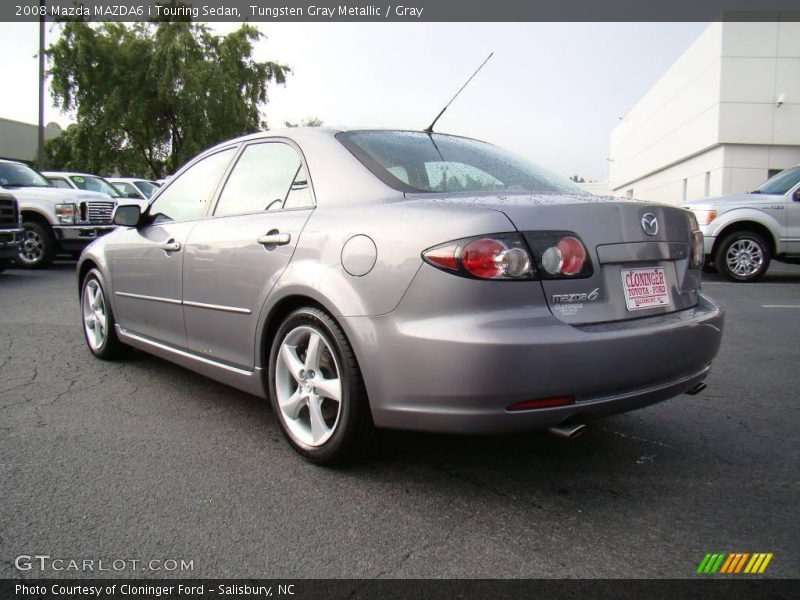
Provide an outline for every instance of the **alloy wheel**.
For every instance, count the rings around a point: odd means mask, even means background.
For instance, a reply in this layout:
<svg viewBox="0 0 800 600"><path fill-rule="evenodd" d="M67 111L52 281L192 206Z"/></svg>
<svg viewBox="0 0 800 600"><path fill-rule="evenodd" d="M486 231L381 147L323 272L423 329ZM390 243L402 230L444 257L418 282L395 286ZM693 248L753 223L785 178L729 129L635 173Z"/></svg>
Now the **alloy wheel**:
<svg viewBox="0 0 800 600"><path fill-rule="evenodd" d="M85 285L82 298L82 308L86 338L88 343L92 349L96 351L102 347L108 334L108 317L102 288L96 279L90 279Z"/></svg>
<svg viewBox="0 0 800 600"><path fill-rule="evenodd" d="M728 267L731 272L740 277L749 277L757 273L764 263L764 253L760 245L751 239L740 239L731 244L726 253L725 259Z"/></svg>
<svg viewBox="0 0 800 600"><path fill-rule="evenodd" d="M318 447L328 441L336 430L342 411L342 386L340 366L334 352L322 332L311 326L303 325L290 330L282 341L275 365L275 379L277 402L288 433L297 442L308 447Z"/></svg>
<svg viewBox="0 0 800 600"><path fill-rule="evenodd" d="M24 264L32 265L42 260L45 252L44 241L38 232L30 229L25 229L23 236L22 243L19 250L18 257Z"/></svg>

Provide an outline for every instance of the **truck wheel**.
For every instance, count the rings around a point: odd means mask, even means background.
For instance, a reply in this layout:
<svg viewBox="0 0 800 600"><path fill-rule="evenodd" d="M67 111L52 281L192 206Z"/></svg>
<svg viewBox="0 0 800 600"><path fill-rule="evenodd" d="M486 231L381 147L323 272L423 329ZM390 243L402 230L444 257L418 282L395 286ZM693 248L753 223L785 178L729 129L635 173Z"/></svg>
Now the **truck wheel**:
<svg viewBox="0 0 800 600"><path fill-rule="evenodd" d="M751 231L735 231L723 238L716 250L714 256L714 264L720 274L733 282L754 282L761 278L768 269L771 258L769 243L759 234Z"/></svg>
<svg viewBox="0 0 800 600"><path fill-rule="evenodd" d="M52 264L56 254L56 242L50 230L36 221L27 221L22 223L23 234L22 235L22 242L19 249L17 260L21 267L31 269L46 268Z"/></svg>

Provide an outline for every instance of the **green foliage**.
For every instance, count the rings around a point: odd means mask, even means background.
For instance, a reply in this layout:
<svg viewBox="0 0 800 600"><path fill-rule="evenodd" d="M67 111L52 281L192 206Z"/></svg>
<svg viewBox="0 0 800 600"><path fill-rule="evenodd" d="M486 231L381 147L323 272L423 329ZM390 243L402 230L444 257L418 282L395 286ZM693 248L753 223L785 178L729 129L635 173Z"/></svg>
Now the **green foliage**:
<svg viewBox="0 0 800 600"><path fill-rule="evenodd" d="M57 106L75 116L77 123L47 145L47 167L53 169L76 169L102 174L116 171L122 174L159 178L171 173L203 149L230 138L266 128L259 107L267 102L267 83L284 84L291 68L272 61L259 62L252 59L253 45L263 36L254 26L245 25L225 36L215 35L205 26L185 21L162 21L157 23L103 23L96 27L83 22L65 22L60 38L48 50L52 95Z"/></svg>
<svg viewBox="0 0 800 600"><path fill-rule="evenodd" d="M322 120L317 117L308 117L308 118L301 120L300 123L295 123L288 121L284 121L284 125L288 128L303 127L321 127L325 124Z"/></svg>

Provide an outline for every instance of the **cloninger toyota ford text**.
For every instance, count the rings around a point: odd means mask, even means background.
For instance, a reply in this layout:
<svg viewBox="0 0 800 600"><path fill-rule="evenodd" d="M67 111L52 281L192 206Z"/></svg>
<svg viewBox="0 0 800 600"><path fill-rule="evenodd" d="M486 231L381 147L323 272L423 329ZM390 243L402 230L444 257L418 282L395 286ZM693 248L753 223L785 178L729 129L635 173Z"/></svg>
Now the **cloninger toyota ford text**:
<svg viewBox="0 0 800 600"><path fill-rule="evenodd" d="M89 348L98 358L111 359L130 345L250 393L269 398L287 440L303 456L316 463L343 462L365 454L378 427L460 433L497 433L548 427L569 437L595 419L700 390L721 342L724 312L699 289L704 239L692 212L677 207L597 197L486 142L430 132L296 128L255 134L218 145L191 161L155 194L143 213L138 205L120 205L113 216L117 229L88 246L78 265L82 326Z"/></svg>

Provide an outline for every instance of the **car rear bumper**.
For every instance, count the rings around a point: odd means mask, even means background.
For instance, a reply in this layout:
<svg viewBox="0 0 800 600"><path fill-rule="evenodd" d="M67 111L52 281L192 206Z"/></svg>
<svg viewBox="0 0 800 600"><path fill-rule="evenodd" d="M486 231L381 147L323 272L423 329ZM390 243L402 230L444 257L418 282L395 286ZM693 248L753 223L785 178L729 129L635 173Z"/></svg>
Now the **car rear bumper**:
<svg viewBox="0 0 800 600"><path fill-rule="evenodd" d="M346 329L355 343L370 398L374 421L380 427L454 433L501 433L552 426L570 420L588 420L635 409L679 395L697 386L706 376L720 345L724 318L722 308L701 294L698 306L669 314L604 324L573 326L554 319L546 307L531 306L496 312L473 312L434 319L415 320L411 311L398 310L382 317L345 319ZM573 395L575 403L565 406L509 412L508 407L519 402Z"/></svg>

